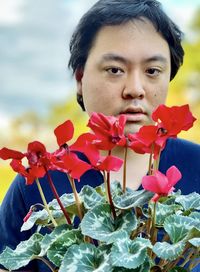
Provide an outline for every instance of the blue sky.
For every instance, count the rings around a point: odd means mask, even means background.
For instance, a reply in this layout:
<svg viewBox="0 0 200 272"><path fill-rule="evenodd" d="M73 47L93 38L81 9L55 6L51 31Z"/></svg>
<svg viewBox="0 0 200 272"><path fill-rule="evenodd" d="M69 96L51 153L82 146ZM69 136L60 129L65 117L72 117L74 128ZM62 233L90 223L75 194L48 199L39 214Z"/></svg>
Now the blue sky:
<svg viewBox="0 0 200 272"><path fill-rule="evenodd" d="M80 17L96 0L0 0L0 41L1 45L0 54L0 84L1 88L0 97L0 121L5 120L5 116L10 117L20 114L29 110L37 111L41 113L47 111L52 102L63 101L75 89L75 85L71 78L71 74L66 72L67 60L68 59L67 46L72 31ZM160 0L167 12L186 33L188 29L188 24L198 4L200 7L200 0Z"/></svg>

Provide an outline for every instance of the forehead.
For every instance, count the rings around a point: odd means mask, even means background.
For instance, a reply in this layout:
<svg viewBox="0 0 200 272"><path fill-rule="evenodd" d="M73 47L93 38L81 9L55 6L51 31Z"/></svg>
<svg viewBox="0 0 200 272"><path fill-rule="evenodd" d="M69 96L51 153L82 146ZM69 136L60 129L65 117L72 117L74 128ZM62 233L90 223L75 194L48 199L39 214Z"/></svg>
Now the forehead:
<svg viewBox="0 0 200 272"><path fill-rule="evenodd" d="M142 19L136 19L123 24L117 25L105 26L100 29L95 38L89 54L88 58L111 52L112 53L121 53L128 56L129 53L129 58L144 55L158 54L170 55L169 51L169 47L167 42L160 33L156 30L154 26L149 20L141 18Z"/></svg>

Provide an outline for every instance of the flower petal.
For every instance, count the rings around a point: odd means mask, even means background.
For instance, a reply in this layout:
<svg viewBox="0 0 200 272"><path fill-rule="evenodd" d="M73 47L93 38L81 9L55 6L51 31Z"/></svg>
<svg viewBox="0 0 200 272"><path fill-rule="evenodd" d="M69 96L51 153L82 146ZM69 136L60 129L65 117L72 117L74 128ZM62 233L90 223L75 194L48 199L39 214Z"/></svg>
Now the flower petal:
<svg viewBox="0 0 200 272"><path fill-rule="evenodd" d="M17 159L21 160L25 155L21 152L14 150L4 147L5 148L0 149L0 158L4 160L11 159Z"/></svg>
<svg viewBox="0 0 200 272"><path fill-rule="evenodd" d="M61 146L65 144L67 142L72 139L74 132L74 128L73 123L69 120L67 120L56 128L55 127L54 133L56 137L58 145Z"/></svg>
<svg viewBox="0 0 200 272"><path fill-rule="evenodd" d="M118 171L121 167L123 163L123 160L117 157L113 156L107 156L107 157L103 159L103 160L99 165L97 168L100 170L105 171Z"/></svg>
<svg viewBox="0 0 200 272"><path fill-rule="evenodd" d="M154 174L155 175L148 176L144 176L142 179L142 185L144 189L158 194L163 194L168 192L168 181L166 176L159 171L155 171Z"/></svg>
<svg viewBox="0 0 200 272"><path fill-rule="evenodd" d="M166 175L168 179L169 185L171 187L173 187L182 177L182 175L178 168L174 166L172 166L167 170Z"/></svg>

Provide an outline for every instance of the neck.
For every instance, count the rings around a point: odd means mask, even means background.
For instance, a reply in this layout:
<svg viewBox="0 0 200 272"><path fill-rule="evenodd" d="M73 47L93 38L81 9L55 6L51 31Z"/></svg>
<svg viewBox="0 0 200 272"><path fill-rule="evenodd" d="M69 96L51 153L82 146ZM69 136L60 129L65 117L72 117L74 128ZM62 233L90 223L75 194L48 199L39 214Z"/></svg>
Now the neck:
<svg viewBox="0 0 200 272"><path fill-rule="evenodd" d="M135 190L140 186L142 181L142 177L146 175L148 171L149 159L149 154L140 154L136 153L129 148L128 148L127 152L126 171L126 181L127 187L128 187ZM121 167L121 169L117 172L111 172L111 181L117 180L121 182L122 184L123 176L123 167ZM125 149L120 147L117 147L112 150L111 155L119 157L119 158L124 159ZM102 154L103 155L107 155L108 153L107 151Z"/></svg>

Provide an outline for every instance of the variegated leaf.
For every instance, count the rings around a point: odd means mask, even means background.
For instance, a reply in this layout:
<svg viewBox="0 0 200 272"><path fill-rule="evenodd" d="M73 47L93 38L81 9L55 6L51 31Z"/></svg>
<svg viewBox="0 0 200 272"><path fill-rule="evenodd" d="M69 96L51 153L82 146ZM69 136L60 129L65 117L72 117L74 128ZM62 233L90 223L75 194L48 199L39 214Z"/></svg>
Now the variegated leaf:
<svg viewBox="0 0 200 272"><path fill-rule="evenodd" d="M163 225L165 220L167 216L174 214L175 212L181 208L181 206L179 205L173 204L169 205L163 204L158 202L156 205L156 224L160 226L162 226ZM150 203L149 206L153 212L153 203Z"/></svg>
<svg viewBox="0 0 200 272"><path fill-rule="evenodd" d="M70 194L63 194L60 198L61 201L64 207L66 208L67 212L71 215L78 215L78 212L75 200L74 195L73 193L68 193ZM60 210L60 207L56 199L54 199L48 204L49 206L52 210Z"/></svg>
<svg viewBox="0 0 200 272"><path fill-rule="evenodd" d="M176 259L183 251L186 243L181 241L181 242L176 243L174 244L170 244L166 242L157 242L153 247L153 252L160 258L166 260L172 261Z"/></svg>
<svg viewBox="0 0 200 272"><path fill-rule="evenodd" d="M165 230L168 234L172 242L175 243L180 241L184 239L188 233L192 228L198 227L198 222L194 219L193 218L179 215L172 215L167 217L164 223L164 228Z"/></svg>
<svg viewBox="0 0 200 272"><path fill-rule="evenodd" d="M115 180L116 181L112 181L111 184L111 189L112 195L114 198L115 195L119 195L123 193L122 187L120 182Z"/></svg>
<svg viewBox="0 0 200 272"><path fill-rule="evenodd" d="M132 211L127 211L123 213L123 216L121 215L120 214L114 222L111 211L110 206L109 204L102 204L94 207L94 208L87 212L87 213L84 217L81 223L81 228L83 235L85 235L97 240L104 242L108 244L111 243L116 240L118 235L123 231L125 231L130 234L132 230L135 230L137 226L137 220L135 216Z"/></svg>
<svg viewBox="0 0 200 272"><path fill-rule="evenodd" d="M193 209L200 210L200 194L199 194L195 192L192 193L187 195L183 195L177 196L176 201L176 203L180 203L183 206L184 210L191 210Z"/></svg>
<svg viewBox="0 0 200 272"><path fill-rule="evenodd" d="M191 217L199 222L199 226L200 224L200 212L194 212L190 213L189 217Z"/></svg>
<svg viewBox="0 0 200 272"><path fill-rule="evenodd" d="M147 248L152 248L152 246L149 240L142 238L137 238L133 240L127 239L126 235L124 238L119 239L114 243L112 247L110 256L112 265L114 266L127 268L128 269L134 269L138 268L146 262L148 257L147 254Z"/></svg>
<svg viewBox="0 0 200 272"><path fill-rule="evenodd" d="M80 231L81 230L75 229L71 230L69 230L57 237L57 239L52 243L48 249L47 254L48 259L52 262L58 267L60 267L62 260L66 252L71 245L75 244L79 244L83 242L83 237Z"/></svg>
<svg viewBox="0 0 200 272"><path fill-rule="evenodd" d="M72 229L72 226L68 225L65 225L67 224L56 227L51 233L45 234L41 242L41 251L39 256L44 256L47 252L48 248L52 245L51 244L55 242L57 238L61 236L65 233Z"/></svg>
<svg viewBox="0 0 200 272"><path fill-rule="evenodd" d="M118 195L113 198L114 206L118 208L119 209L124 209L122 210L130 209L136 207L141 207L145 204L151 199L153 195L150 191L142 190L137 191L129 190L125 192L127 193Z"/></svg>
<svg viewBox="0 0 200 272"><path fill-rule="evenodd" d="M200 238L193 238L187 241L189 242L189 243L195 247L199 248L198 247L200 248Z"/></svg>
<svg viewBox="0 0 200 272"><path fill-rule="evenodd" d="M149 261L145 261L142 265L137 268L133 269L130 269L122 267L114 267L112 272L149 272L150 270L150 265Z"/></svg>
<svg viewBox="0 0 200 272"><path fill-rule="evenodd" d="M21 242L16 248L17 249L13 250L7 247L6 248L1 254L0 257L0 262L6 269L11 270L15 270L27 265L29 262L35 258L35 256L39 255L41 249L40 244L41 241L43 237L41 234L37 233L34 233L29 240Z"/></svg>
<svg viewBox="0 0 200 272"><path fill-rule="evenodd" d="M96 247L95 245L91 244L81 244L79 245L73 245L69 248L64 257L61 266L59 270L59 272L64 272L68 271L79 272L112 272L112 268L109 261L109 256L108 249L103 247Z"/></svg>
<svg viewBox="0 0 200 272"><path fill-rule="evenodd" d="M84 207L88 210L101 203L105 203L106 201L105 197L104 197L97 192L94 188L88 185L85 185L82 189L80 193L80 196L84 205Z"/></svg>
<svg viewBox="0 0 200 272"><path fill-rule="evenodd" d="M33 224L39 223L37 224L45 225L47 224L49 219L47 211L44 208L43 210L35 211L33 211L31 215L26 222L24 222L21 228L21 231L25 231L30 229L35 225Z"/></svg>

